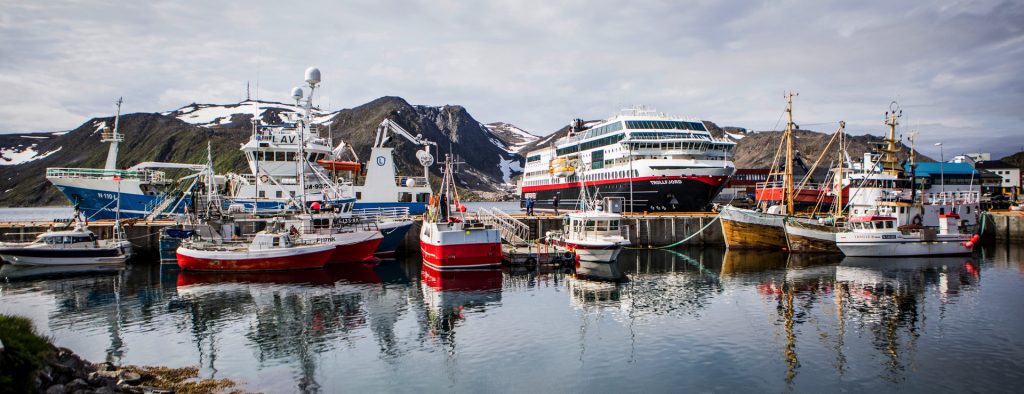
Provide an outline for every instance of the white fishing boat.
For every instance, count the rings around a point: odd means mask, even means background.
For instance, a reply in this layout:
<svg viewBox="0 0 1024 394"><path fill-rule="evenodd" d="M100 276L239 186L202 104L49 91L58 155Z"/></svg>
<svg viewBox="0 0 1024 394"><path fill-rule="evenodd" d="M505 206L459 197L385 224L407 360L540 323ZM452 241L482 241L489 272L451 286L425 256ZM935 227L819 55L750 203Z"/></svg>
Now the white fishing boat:
<svg viewBox="0 0 1024 394"><path fill-rule="evenodd" d="M26 266L102 265L123 265L132 253L131 243L120 237L109 240L101 240L91 231L78 223L74 229L63 231L49 231L39 235L35 241L29 243L5 244L0 244L0 259L13 265ZM115 233L119 232L116 227Z"/></svg>
<svg viewBox="0 0 1024 394"><path fill-rule="evenodd" d="M298 215L283 222L283 227L287 228L296 239L302 243L313 244L329 244L335 246L335 252L327 262L332 263L342 263L357 262L372 259L384 237L373 221L363 221L350 215L322 214L308 214Z"/></svg>
<svg viewBox="0 0 1024 394"><path fill-rule="evenodd" d="M425 265L438 269L461 268L480 268L500 265L502 259L501 236L498 230L476 218L465 215L465 207L460 202L454 181L452 160L448 156L444 163L444 171L440 190L432 201L424 218L420 234L420 244Z"/></svg>
<svg viewBox="0 0 1024 394"><path fill-rule="evenodd" d="M549 231L545 237L545 242L565 249L575 254L580 261L599 262L614 262L625 246L630 245L630 241L622 234L625 227L622 215L597 211L583 211L566 214L564 219L563 230Z"/></svg>
<svg viewBox="0 0 1024 394"><path fill-rule="evenodd" d="M176 250L179 267L184 270L209 271L266 271L322 268L336 252L336 246L329 243L295 244L289 234L263 231L257 234L251 242L231 243L222 243L207 241L187 241Z"/></svg>
<svg viewBox="0 0 1024 394"><path fill-rule="evenodd" d="M836 233L836 245L846 256L861 257L933 256L942 255L965 255L970 254L979 237L975 235L960 233L960 216L955 214L940 215L938 231L931 228L907 228L912 226L897 226L897 218L890 216L851 216L849 223L850 232Z"/></svg>

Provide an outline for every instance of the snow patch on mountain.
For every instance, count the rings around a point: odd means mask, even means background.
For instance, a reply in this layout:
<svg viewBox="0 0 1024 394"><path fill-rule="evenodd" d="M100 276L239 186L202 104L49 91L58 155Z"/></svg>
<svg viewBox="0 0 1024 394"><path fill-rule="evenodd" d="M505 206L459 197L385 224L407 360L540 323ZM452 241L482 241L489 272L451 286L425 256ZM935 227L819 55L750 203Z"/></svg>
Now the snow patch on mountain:
<svg viewBox="0 0 1024 394"><path fill-rule="evenodd" d="M191 124L203 127L210 127L231 124L234 115L252 115L258 112L261 119L269 110L277 110L281 113L296 120L300 119L306 111L300 106L275 102L248 100L235 104L191 104L180 108L176 110L162 113L166 116L172 116ZM338 112L328 112L313 108L311 116L312 124L329 124L330 119Z"/></svg>
<svg viewBox="0 0 1024 394"><path fill-rule="evenodd" d="M512 176L523 173L523 169L521 159L518 155L511 158L506 158L500 155L499 156L499 162L498 166L502 173L502 180L504 184L512 184Z"/></svg>
<svg viewBox="0 0 1024 394"><path fill-rule="evenodd" d="M21 164L45 158L61 150L62 147L40 154L36 149L37 144L33 144L27 147L20 145L16 147L4 148L0 149L0 166L9 166Z"/></svg>
<svg viewBox="0 0 1024 394"><path fill-rule="evenodd" d="M541 138L511 124L500 122L488 123L480 125L503 143L496 145L510 153L518 153L523 147Z"/></svg>

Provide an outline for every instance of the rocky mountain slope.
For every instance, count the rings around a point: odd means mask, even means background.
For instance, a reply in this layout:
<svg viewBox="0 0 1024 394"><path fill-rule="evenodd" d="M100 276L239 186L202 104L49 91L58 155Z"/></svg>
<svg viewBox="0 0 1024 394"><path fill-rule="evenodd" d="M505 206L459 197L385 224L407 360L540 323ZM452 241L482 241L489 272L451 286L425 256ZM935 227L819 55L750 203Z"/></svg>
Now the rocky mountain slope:
<svg viewBox="0 0 1024 394"><path fill-rule="evenodd" d="M529 133L520 133L513 126L490 128L477 121L461 106L415 106L398 97L383 97L357 107L331 112L315 110L313 120L324 136L331 136L333 146L342 141L352 145L359 158L366 161L379 123L389 117L413 134L420 134L439 145L435 154L439 162L449 153L460 159L460 181L469 189L482 192L498 192L520 172L522 158L512 149L530 138ZM295 106L284 103L245 101L228 105L192 104L165 113L139 113L122 115L120 128L126 139L121 145L118 165L121 169L143 161L205 163L207 141L212 147L217 172L245 171L245 160L237 148L250 136L252 118L258 114L263 121L274 122L301 110ZM113 127L113 117L92 119L68 132L0 135L0 206L62 205L67 202L44 178L47 167L102 168L109 145L101 142L99 134L103 127ZM400 173L418 174L421 169L414 155L418 148L396 136L388 145L395 148L396 160ZM440 174L438 165L430 169L435 176Z"/></svg>

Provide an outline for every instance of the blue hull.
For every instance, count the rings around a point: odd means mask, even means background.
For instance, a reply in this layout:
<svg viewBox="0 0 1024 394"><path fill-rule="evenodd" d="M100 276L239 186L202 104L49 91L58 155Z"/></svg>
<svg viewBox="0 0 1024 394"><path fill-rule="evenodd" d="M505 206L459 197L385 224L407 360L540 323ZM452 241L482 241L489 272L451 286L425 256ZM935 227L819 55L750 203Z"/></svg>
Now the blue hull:
<svg viewBox="0 0 1024 394"><path fill-rule="evenodd" d="M375 253L377 255L389 255L394 254L413 225L411 221L400 226L390 229L382 229L381 232L383 239L379 245Z"/></svg>
<svg viewBox="0 0 1024 394"><path fill-rule="evenodd" d="M359 202L357 201L354 206L354 209L381 208L389 208L408 207L410 215L422 215L426 210L426 203L420 202Z"/></svg>
<svg viewBox="0 0 1024 394"><path fill-rule="evenodd" d="M116 211L120 205L120 218L141 218L147 216L153 208L161 202L163 196L157 196L123 193L118 194L109 192L68 186L56 186L72 204L77 204L84 217L90 220L115 219L117 215ZM189 201L185 201L180 204L174 213L181 213ZM120 204L116 202L120 195Z"/></svg>

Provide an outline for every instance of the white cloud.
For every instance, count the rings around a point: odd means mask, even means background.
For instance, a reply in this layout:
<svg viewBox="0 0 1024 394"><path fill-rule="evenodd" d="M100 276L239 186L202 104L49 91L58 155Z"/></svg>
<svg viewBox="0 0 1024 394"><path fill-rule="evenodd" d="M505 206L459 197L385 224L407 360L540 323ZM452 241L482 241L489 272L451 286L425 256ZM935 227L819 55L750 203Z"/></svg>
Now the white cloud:
<svg viewBox="0 0 1024 394"><path fill-rule="evenodd" d="M228 102L244 97L246 81L259 82L261 99L286 101L290 87L300 83L303 68L317 64L324 72L323 98L330 98L333 109L356 106L383 95L399 95L418 105L462 104L481 122L506 121L537 132L555 131L573 117L600 118L632 104L648 104L666 112L755 129L773 128L784 105L781 92L791 89L801 92L796 105L798 124L825 124L842 119L867 131L882 132L881 117L891 100L900 100L908 117L921 125L919 142L959 139L973 141L972 149L1011 153L1003 140L1019 139L1024 87L1023 5L1013 1L949 1L940 3L844 2L776 2L760 4L738 1L663 2L519 1L423 1L275 2L231 1L7 3L0 13L0 131L71 129L92 116L108 115L114 98L125 95L127 111L163 112L193 102Z"/></svg>

